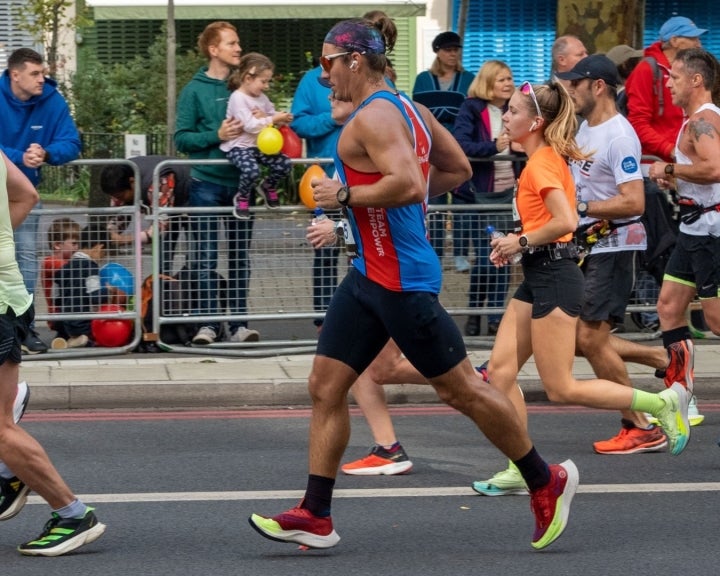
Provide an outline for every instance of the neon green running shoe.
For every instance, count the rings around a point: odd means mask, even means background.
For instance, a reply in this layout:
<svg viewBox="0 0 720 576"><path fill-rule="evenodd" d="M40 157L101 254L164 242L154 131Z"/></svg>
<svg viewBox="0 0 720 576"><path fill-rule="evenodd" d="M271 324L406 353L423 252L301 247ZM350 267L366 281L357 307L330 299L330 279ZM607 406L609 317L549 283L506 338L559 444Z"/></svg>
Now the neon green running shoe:
<svg viewBox="0 0 720 576"><path fill-rule="evenodd" d="M697 426L703 423L705 416L699 412L696 396L693 395L690 400L688 407L688 419L691 427ZM659 425L658 419L652 415L646 414L646 419L647 417L649 423Z"/></svg>
<svg viewBox="0 0 720 576"><path fill-rule="evenodd" d="M493 477L486 481L479 481L472 483L473 490L482 495L491 496L498 496L520 494L528 495L528 488L518 469L511 461L507 469L497 473Z"/></svg>
<svg viewBox="0 0 720 576"><path fill-rule="evenodd" d="M658 419L669 441L669 450L672 455L679 455L686 447L690 439L690 425L688 417L688 393L686 389L682 384L675 382L671 387L666 389L658 394L666 402L661 411L655 415Z"/></svg>

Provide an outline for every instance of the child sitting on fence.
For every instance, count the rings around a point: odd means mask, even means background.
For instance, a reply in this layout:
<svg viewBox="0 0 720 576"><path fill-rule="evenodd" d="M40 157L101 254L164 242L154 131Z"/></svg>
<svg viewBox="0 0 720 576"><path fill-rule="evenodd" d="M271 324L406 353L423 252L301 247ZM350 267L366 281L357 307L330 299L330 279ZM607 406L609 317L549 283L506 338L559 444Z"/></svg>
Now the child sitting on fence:
<svg viewBox="0 0 720 576"><path fill-rule="evenodd" d="M54 311L59 314L82 314L96 312L102 304L127 301L127 294L123 294L121 289L115 287L102 285L100 263L103 259L105 250L110 244L106 227L100 224L91 224L82 229L76 249L69 260L54 273L52 295ZM51 345L52 349L75 348L92 345L91 319L71 319L52 322L57 334Z"/></svg>
<svg viewBox="0 0 720 576"><path fill-rule="evenodd" d="M288 112L277 112L273 104L265 94L269 87L273 74L274 66L270 59L260 53L250 53L242 57L240 65L231 75L228 82L229 89L233 91L228 102L226 117L243 120L243 132L238 138L220 143L220 148L239 171L238 191L234 199L234 216L245 221L250 218L249 210L252 191L260 177L260 164L269 168L266 178L257 188L269 208L277 208L279 204L278 194L276 189L280 181L290 173L292 167L290 159L284 154L280 153L273 155L263 154L258 147L258 135L263 128L277 124L289 124L294 116Z"/></svg>

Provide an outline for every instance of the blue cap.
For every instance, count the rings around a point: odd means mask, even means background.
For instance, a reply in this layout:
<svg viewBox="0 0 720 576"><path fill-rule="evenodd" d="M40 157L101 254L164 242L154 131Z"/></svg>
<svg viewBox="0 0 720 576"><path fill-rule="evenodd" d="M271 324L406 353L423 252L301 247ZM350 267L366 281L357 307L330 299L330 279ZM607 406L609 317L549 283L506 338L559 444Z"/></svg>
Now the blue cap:
<svg viewBox="0 0 720 576"><path fill-rule="evenodd" d="M700 36L708 31L707 29L701 29L696 26L693 21L686 17L678 16L674 16L665 22L660 29L659 34L660 41L668 41L673 37L679 36L682 37L695 38Z"/></svg>

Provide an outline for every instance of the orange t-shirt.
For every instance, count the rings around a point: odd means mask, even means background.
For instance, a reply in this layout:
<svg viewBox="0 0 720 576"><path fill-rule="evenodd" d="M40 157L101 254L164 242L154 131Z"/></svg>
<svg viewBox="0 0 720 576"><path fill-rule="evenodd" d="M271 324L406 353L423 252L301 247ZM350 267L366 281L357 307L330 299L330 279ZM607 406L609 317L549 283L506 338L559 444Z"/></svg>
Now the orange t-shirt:
<svg viewBox="0 0 720 576"><path fill-rule="evenodd" d="M530 158L519 176L516 198L516 204L522 226L522 233L528 233L538 229L551 220L551 215L543 200L552 189L559 189L564 191L570 206L575 206L575 184L566 161L549 146L537 150ZM574 234L569 233L555 240L555 242L569 242Z"/></svg>

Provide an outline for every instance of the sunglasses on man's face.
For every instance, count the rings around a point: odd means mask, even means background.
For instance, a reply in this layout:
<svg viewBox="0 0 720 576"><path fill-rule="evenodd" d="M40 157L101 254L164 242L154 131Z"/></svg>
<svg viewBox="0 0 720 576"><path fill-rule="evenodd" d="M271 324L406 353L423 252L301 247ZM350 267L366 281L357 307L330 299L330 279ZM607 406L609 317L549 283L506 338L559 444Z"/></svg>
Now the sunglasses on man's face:
<svg viewBox="0 0 720 576"><path fill-rule="evenodd" d="M542 113L535 93L531 84L527 80L520 85L519 89L521 93L527 96L528 95L531 97L534 103L538 116L542 117Z"/></svg>
<svg viewBox="0 0 720 576"><path fill-rule="evenodd" d="M325 72L329 74L332 67L333 61L337 58L351 54L353 52L344 52L332 54L326 56L322 56L319 58L320 64L322 68Z"/></svg>

